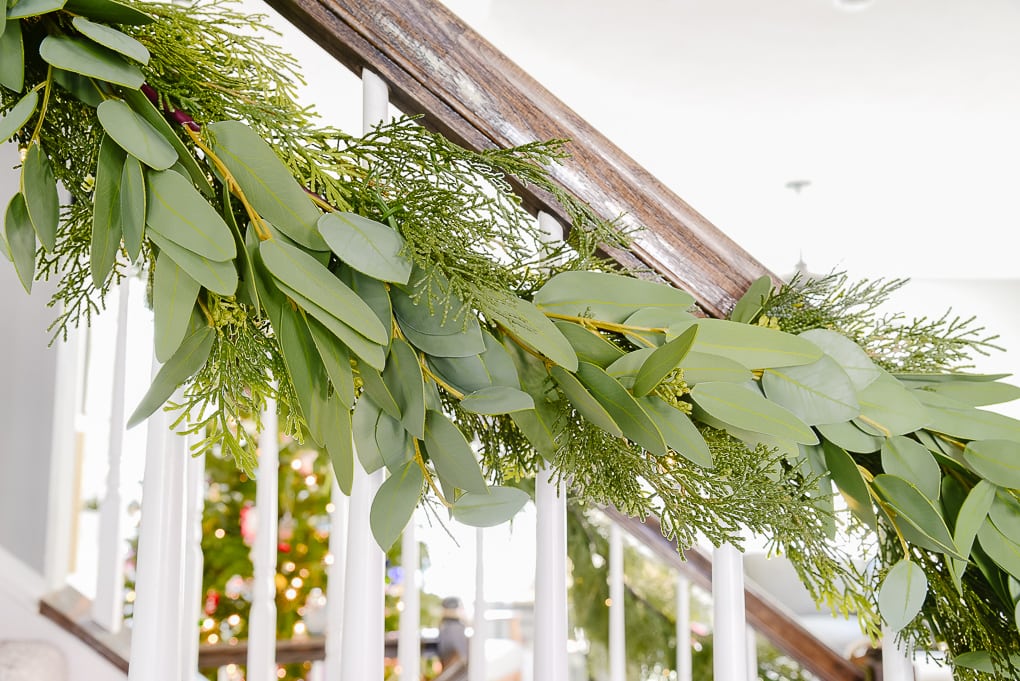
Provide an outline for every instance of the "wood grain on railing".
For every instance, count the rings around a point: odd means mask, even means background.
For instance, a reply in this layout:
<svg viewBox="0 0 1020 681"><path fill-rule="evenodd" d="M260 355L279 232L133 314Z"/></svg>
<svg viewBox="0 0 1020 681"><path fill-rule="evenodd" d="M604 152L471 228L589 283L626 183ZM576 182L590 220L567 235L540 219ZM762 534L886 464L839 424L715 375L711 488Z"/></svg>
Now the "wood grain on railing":
<svg viewBox="0 0 1020 681"><path fill-rule="evenodd" d="M752 584L745 584L745 602L747 622L780 650L824 681L866 681L866 671L828 647L773 602ZM676 542L663 538L658 520L649 516L643 521L626 515L612 508L605 508L605 512L611 520L619 525L669 565L679 570L693 582L705 589L711 589L712 567L710 558L698 548L686 550L683 557L679 554Z"/></svg>
<svg viewBox="0 0 1020 681"><path fill-rule="evenodd" d="M553 175L564 188L593 207L606 219L620 218L622 226L645 228L633 244L632 253L613 251L609 254L629 266L650 267L666 280L691 292L710 315L723 316L754 279L768 273L764 267L679 197L436 0L266 0L276 10L347 67L358 73L366 67L389 83L392 101L406 113L424 114L423 124L476 151L557 138L570 140L571 158L553 170ZM525 200L533 208L548 211L565 222L564 212L543 193L522 187Z"/></svg>

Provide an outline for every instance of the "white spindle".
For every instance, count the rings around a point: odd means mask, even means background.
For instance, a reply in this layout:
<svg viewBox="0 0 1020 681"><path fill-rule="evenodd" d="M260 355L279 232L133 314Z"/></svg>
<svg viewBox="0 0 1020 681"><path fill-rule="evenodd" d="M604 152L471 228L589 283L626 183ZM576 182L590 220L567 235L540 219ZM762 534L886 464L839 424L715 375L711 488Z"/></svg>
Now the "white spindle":
<svg viewBox="0 0 1020 681"><path fill-rule="evenodd" d="M475 593L473 609L472 637L469 642L468 665L468 681L486 681L487 675L486 641L488 636L486 614L484 556L484 530L476 527L475 558Z"/></svg>
<svg viewBox="0 0 1020 681"><path fill-rule="evenodd" d="M118 632L123 624L124 563L126 554L124 531L124 512L121 491L121 469L125 424L125 402L128 322L130 297L129 293L131 277L124 277L118 291L119 298L113 364L112 389L108 427L108 465L105 494L99 509L98 567L95 598L92 605L92 619L109 632Z"/></svg>
<svg viewBox="0 0 1020 681"><path fill-rule="evenodd" d="M690 584L688 579L679 573L676 580L677 598L677 616L676 627L677 649L677 681L692 681L692 647L690 617Z"/></svg>
<svg viewBox="0 0 1020 681"><path fill-rule="evenodd" d="M757 638L756 633L752 627L748 626L745 631L746 639L747 661L747 677L748 681L758 681L758 666L757 643Z"/></svg>
<svg viewBox="0 0 1020 681"><path fill-rule="evenodd" d="M262 427L258 448L259 456L256 485L256 532L252 554L254 573L247 653L247 681L276 681L276 625L277 613L275 601L276 591L275 581L277 566L278 542L279 464L279 435L275 400L269 399L262 414Z"/></svg>
<svg viewBox="0 0 1020 681"><path fill-rule="evenodd" d="M718 681L738 681L747 677L745 608L744 603L744 583L741 553L732 545L726 544L715 549L713 553L712 579L713 591L713 618L714 678Z"/></svg>
<svg viewBox="0 0 1020 681"><path fill-rule="evenodd" d="M328 568L326 610L326 624L325 659L322 665L324 678L339 679L343 637L342 632L343 623L346 562L347 527L349 512L349 498L341 492L338 484L334 478L331 496L333 507L331 514L329 548L331 562Z"/></svg>
<svg viewBox="0 0 1020 681"><path fill-rule="evenodd" d="M419 549L414 515L413 514L402 534L402 561L403 577L402 608L400 616L398 646L398 659L400 671L400 681L418 681L420 677L421 663L420 640L420 586L418 577L419 559Z"/></svg>
<svg viewBox="0 0 1020 681"><path fill-rule="evenodd" d="M913 662L908 656L903 647L897 643L895 633L887 629L883 629L882 644L882 675L883 681L914 681L915 675Z"/></svg>
<svg viewBox="0 0 1020 681"><path fill-rule="evenodd" d="M624 606L625 601L624 580L624 564L622 530L617 524L613 523L610 528L609 559L609 651L610 681L625 681L626 677L625 617Z"/></svg>
<svg viewBox="0 0 1020 681"><path fill-rule="evenodd" d="M202 603L202 581L204 560L201 546L202 534L202 521L206 489L205 470L206 456L204 451L197 456L189 456L186 467L185 544L183 602L181 624L182 628L181 632L183 649L182 658L182 668L189 677L193 678L197 675L199 644L196 632L196 626L200 618ZM189 438L189 448L201 437L196 435Z"/></svg>
<svg viewBox="0 0 1020 681"><path fill-rule="evenodd" d="M559 681L568 677L567 642L566 529L566 497L563 483L554 481L554 473L550 467L544 466L538 473L536 481L536 512L537 518L536 543L535 628L534 659L534 681Z"/></svg>

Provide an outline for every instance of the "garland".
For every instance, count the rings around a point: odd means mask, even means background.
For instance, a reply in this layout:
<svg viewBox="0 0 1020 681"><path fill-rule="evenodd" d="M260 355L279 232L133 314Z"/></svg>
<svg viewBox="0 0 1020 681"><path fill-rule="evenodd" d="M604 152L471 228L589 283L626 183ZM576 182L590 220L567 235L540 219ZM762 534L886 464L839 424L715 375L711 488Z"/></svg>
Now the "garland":
<svg viewBox="0 0 1020 681"><path fill-rule="evenodd" d="M528 498L513 482L549 462L580 498L640 515L658 514L665 533L687 547L699 536L736 544L745 530L771 537L775 550L789 555L816 600L858 615L865 631L877 638L882 620L911 645L946 644L961 677L1013 677L1020 659L1014 584L1020 579L1019 422L978 408L1017 397L1018 390L993 377L959 373L961 360L987 346L967 321L874 319L868 307L902 282L849 285L839 277L774 290L766 278L755 283L726 320L695 318L689 293L620 272L595 254L598 244L626 244L626 237L557 187L544 170L565 153L558 142L470 153L406 120L382 126L360 139L318 125L292 97L297 68L289 57L249 35L259 22L218 3L185 7L100 0L16 0L0 21L0 140L15 139L23 151L22 185L5 210L4 249L27 290L36 278L58 277L56 335L90 319L111 286L138 268L150 278L160 372L129 422L138 423L165 404L181 423L251 472L256 463L255 441L237 428L275 398L288 435L311 439L328 449L341 488L350 491L356 456L366 471L390 470L372 505L371 526L380 545L390 547L419 502L471 525L492 525L510 519ZM547 189L573 220L566 242L550 244L510 190L510 179ZM872 539L879 569L860 570L831 540L839 529ZM850 518L834 515L829 483L835 483L853 512ZM57 182L71 193L70 205L59 206Z"/></svg>

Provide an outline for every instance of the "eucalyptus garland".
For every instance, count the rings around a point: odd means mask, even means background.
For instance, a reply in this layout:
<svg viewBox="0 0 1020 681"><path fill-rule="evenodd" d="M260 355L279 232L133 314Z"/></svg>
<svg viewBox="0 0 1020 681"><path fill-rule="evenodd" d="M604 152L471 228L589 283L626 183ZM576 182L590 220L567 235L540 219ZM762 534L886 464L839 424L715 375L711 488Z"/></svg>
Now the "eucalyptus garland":
<svg viewBox="0 0 1020 681"><path fill-rule="evenodd" d="M661 283L636 278L597 256L599 244L626 245L626 236L560 189L545 172L565 151L560 141L471 153L405 120L381 126L360 139L319 125L293 98L298 65L251 34L260 22L219 3L182 6L98 0L14 0L0 16L0 141L15 140L23 152L21 186L5 209L4 248L26 290L36 278L58 278L56 334L91 319L111 286L138 269L149 279L160 370L129 422L137 424L162 407L250 472L257 466L254 434L239 429L274 397L288 433L326 447L341 489L350 492L356 457L366 471L390 471L371 507L371 525L380 546L391 546L417 505L424 502L469 525L488 526L512 518L529 496L513 484L547 461L583 500L660 517L664 533L688 547L699 537L738 544L747 530L767 536L790 559L817 600L858 616L865 631L877 637L882 620L914 646L948 645L961 676L1012 677L1020 660L1016 610L1020 560L1020 422L979 408L1018 397L1020 391L995 377L958 372L969 352L986 347L967 321L911 322L870 317L869 305L898 284L853 286L831 279L773 290L768 278L755 283L726 320L694 316L692 295ZM562 203L572 221L566 242L550 243L511 190L510 181L540 186ZM833 482L854 513L848 531L872 532L879 568L859 568L834 542ZM58 182L72 199L60 206Z"/></svg>

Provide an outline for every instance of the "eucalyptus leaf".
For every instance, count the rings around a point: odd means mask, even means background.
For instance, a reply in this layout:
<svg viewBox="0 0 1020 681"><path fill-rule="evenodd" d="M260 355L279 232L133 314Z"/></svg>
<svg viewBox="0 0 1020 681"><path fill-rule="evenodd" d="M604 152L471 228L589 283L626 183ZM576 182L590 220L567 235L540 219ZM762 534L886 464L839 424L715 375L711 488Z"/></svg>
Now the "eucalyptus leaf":
<svg viewBox="0 0 1020 681"><path fill-rule="evenodd" d="M145 420L169 399L177 388L200 370L207 360L216 336L216 330L207 326L201 326L186 337L172 357L160 368L153 380L152 384L128 420L126 427L130 428Z"/></svg>
<svg viewBox="0 0 1020 681"><path fill-rule="evenodd" d="M95 79L62 69L53 68L52 73L54 82L70 93L81 102L93 108L98 107L104 100L104 94L98 85ZM131 90L125 90L125 92L136 92Z"/></svg>
<svg viewBox="0 0 1020 681"><path fill-rule="evenodd" d="M881 375L881 371L862 348L850 339L835 331L824 329L812 329L799 334L800 337L811 342L839 364L846 373L856 390L863 390Z"/></svg>
<svg viewBox="0 0 1020 681"><path fill-rule="evenodd" d="M429 410L426 417L424 442L430 458L440 478L456 488L480 494L486 494L488 489L474 453L461 432L453 422L440 412Z"/></svg>
<svg viewBox="0 0 1020 681"><path fill-rule="evenodd" d="M24 196L20 193L15 193L8 205L5 213L4 228L4 240L19 279L26 292L31 292L35 271L36 237L25 203Z"/></svg>
<svg viewBox="0 0 1020 681"><path fill-rule="evenodd" d="M21 26L21 22L16 20L8 20L4 31L0 36L0 85L15 92L22 92L24 85L24 74L25 68L23 40Z"/></svg>
<svg viewBox="0 0 1020 681"><path fill-rule="evenodd" d="M1007 492L999 488L993 496L993 500L987 514L1000 532L1015 542L1020 543L1020 503ZM991 485L989 481L979 481L978 485Z"/></svg>
<svg viewBox="0 0 1020 681"><path fill-rule="evenodd" d="M348 348L314 317L308 316L306 321L313 341L339 400L348 409L353 407L356 399L353 375Z"/></svg>
<svg viewBox="0 0 1020 681"><path fill-rule="evenodd" d="M221 262L210 260L189 250L166 238L155 229L149 229L147 233L148 237L160 250L165 251L194 279L207 289L221 295L228 296L233 295L237 288L238 278L233 261Z"/></svg>
<svg viewBox="0 0 1020 681"><path fill-rule="evenodd" d="M352 423L353 439L357 456L363 469L370 474L386 465L380 449L388 443L379 443L376 436L377 425L381 417L391 418L367 395L363 395L357 402L353 410Z"/></svg>
<svg viewBox="0 0 1020 681"><path fill-rule="evenodd" d="M38 105L38 91L32 90L25 95L9 110L0 117L0 143L6 142L28 122L34 114Z"/></svg>
<svg viewBox="0 0 1020 681"><path fill-rule="evenodd" d="M357 295L311 256L299 248L285 244L276 239L261 242L260 251L264 264L275 278L313 302L335 318L343 322L374 343L387 344L389 340L389 333L372 311Z"/></svg>
<svg viewBox="0 0 1020 681"><path fill-rule="evenodd" d="M487 494L465 493L453 504L451 511L453 518L466 525L477 527L490 527L499 525L512 519L524 506L530 498L528 494L522 490L516 488L499 486L492 486Z"/></svg>
<svg viewBox="0 0 1020 681"><path fill-rule="evenodd" d="M38 52L43 60L54 67L91 77L132 89L138 89L144 82L144 76L139 68L117 53L87 40L64 36L49 35L43 39Z"/></svg>
<svg viewBox="0 0 1020 681"><path fill-rule="evenodd" d="M76 14L83 15L97 21L129 25L144 25L154 22L153 17L132 7L113 0L66 0L65 9Z"/></svg>
<svg viewBox="0 0 1020 681"><path fill-rule="evenodd" d="M100 147L97 164L93 202L92 237L90 243L90 266L93 282L97 288L101 288L111 272L120 246L122 231L120 190L126 154L115 143L112 139L104 135Z"/></svg>
<svg viewBox="0 0 1020 681"><path fill-rule="evenodd" d="M1009 575L1016 579L1020 579L1020 545L1008 538L994 526L990 519L986 519L978 533L978 540L981 547L991 560Z"/></svg>
<svg viewBox="0 0 1020 681"><path fill-rule="evenodd" d="M123 235L125 249L131 261L136 261L140 255L144 232L147 209L147 198L144 169L138 159L133 156L128 156L124 161L120 184L119 201L119 212L120 224Z"/></svg>
<svg viewBox="0 0 1020 681"><path fill-rule="evenodd" d="M330 248L343 262L364 274L379 280L407 284L412 270L412 262L404 255L405 241L397 231L386 225L354 213L335 212L322 215L317 222L319 232Z"/></svg>
<svg viewBox="0 0 1020 681"><path fill-rule="evenodd" d="M20 0L10 8L7 13L8 20L16 20L31 17L39 16L57 11L63 8L66 0Z"/></svg>
<svg viewBox="0 0 1020 681"><path fill-rule="evenodd" d="M152 285L152 303L154 318L154 338L156 359L165 363L177 350L187 333L191 317L200 288L199 284L174 262L166 252L160 252L156 260Z"/></svg>
<svg viewBox="0 0 1020 681"><path fill-rule="evenodd" d="M885 439L863 431L852 422L846 423L821 424L815 427L823 438L850 452L861 453L870 453L879 451Z"/></svg>
<svg viewBox="0 0 1020 681"><path fill-rule="evenodd" d="M990 439L989 440L973 441L966 445L963 456L965 460L979 475L1000 486L1020 489L1020 441Z"/></svg>
<svg viewBox="0 0 1020 681"><path fill-rule="evenodd" d="M610 414L606 407L599 402L578 379L575 375L558 366L553 366L550 370L551 375L570 403L585 419L615 437L623 437L623 431Z"/></svg>
<svg viewBox="0 0 1020 681"><path fill-rule="evenodd" d="M388 328L392 325L393 317L393 310L387 283L363 275L349 267L342 267L339 272L338 277L371 308L384 327Z"/></svg>
<svg viewBox="0 0 1020 681"><path fill-rule="evenodd" d="M714 467L711 451L700 432L688 416L670 405L657 396L651 395L637 400L656 426L669 448L673 451L699 466L710 469Z"/></svg>
<svg viewBox="0 0 1020 681"><path fill-rule="evenodd" d="M998 413L975 408L955 409L928 405L926 408L929 415L928 429L933 431L965 440L1008 440L1020 442L1020 421ZM918 394L924 394L925 391L914 391Z"/></svg>
<svg viewBox="0 0 1020 681"><path fill-rule="evenodd" d="M380 548L385 552L395 543L410 520L421 496L424 479L421 469L416 462L409 462L398 472L391 474L382 484L376 493L371 505L370 514L370 524L373 534Z"/></svg>
<svg viewBox="0 0 1020 681"><path fill-rule="evenodd" d="M544 312L574 317L590 317L602 321L621 323L639 309L652 307L685 311L695 303L690 294L665 284L610 273L596 272L568 271L555 275L538 290L534 297L534 304Z"/></svg>
<svg viewBox="0 0 1020 681"><path fill-rule="evenodd" d="M737 302L729 315L729 319L734 322L750 324L761 311L764 302L772 291L772 280L770 276L766 275L755 280Z"/></svg>
<svg viewBox="0 0 1020 681"><path fill-rule="evenodd" d="M872 485L896 514L895 521L903 529L900 520L917 532L924 541L921 545L931 550L941 552L956 558L963 558L955 544L939 509L911 482L897 476L888 474L875 475Z"/></svg>
<svg viewBox="0 0 1020 681"><path fill-rule="evenodd" d="M328 379L306 324L300 314L288 305L284 305L279 308L278 316L271 320L284 362L291 379L298 402L312 438L321 445L325 440L325 430L328 408Z"/></svg>
<svg viewBox="0 0 1020 681"><path fill-rule="evenodd" d="M505 414L534 409L534 400L529 394L518 389L504 386L490 386L475 391L464 396L460 402L460 406L467 411L478 414L491 415Z"/></svg>
<svg viewBox="0 0 1020 681"><path fill-rule="evenodd" d="M436 357L471 357L484 351L484 342L478 322L466 309L460 308L465 314L454 317L452 312L446 316L442 307L430 310L425 300L415 304L407 293L393 288L391 294L394 315L405 337L423 352Z"/></svg>
<svg viewBox="0 0 1020 681"><path fill-rule="evenodd" d="M889 374L883 374L866 388L858 393L858 398L861 408L861 416L853 421L867 432L876 435L889 436L906 434L925 427L931 419L930 411L916 399L915 395Z"/></svg>
<svg viewBox="0 0 1020 681"><path fill-rule="evenodd" d="M325 446L329 455L337 484L342 493L350 496L353 484L354 460L352 417L349 407L343 403L339 394L335 392L328 400L330 415L329 427L324 432Z"/></svg>
<svg viewBox="0 0 1020 681"><path fill-rule="evenodd" d="M967 495L957 514L953 535L956 546L963 557L969 557L975 540L980 529L989 513L996 495L995 485L983 480L977 483ZM953 578L957 585L958 590L962 590L962 584L960 579L967 566L967 560L951 559L953 566Z"/></svg>
<svg viewBox="0 0 1020 681"><path fill-rule="evenodd" d="M644 396L648 394L682 362L689 352L696 338L699 328L696 324L676 338L656 349L645 361L637 373L632 390L635 396Z"/></svg>
<svg viewBox="0 0 1020 681"><path fill-rule="evenodd" d="M962 372L936 373L902 372L895 372L891 375L900 380L924 383L967 382L984 382L995 381L1011 376L1007 373L987 374L977 374Z"/></svg>
<svg viewBox="0 0 1020 681"><path fill-rule="evenodd" d="M804 365L817 361L823 354L819 348L808 340L774 329L737 323L719 319L698 319L699 333L692 349L697 352L719 355L735 361L750 369Z"/></svg>
<svg viewBox="0 0 1020 681"><path fill-rule="evenodd" d="M863 477L856 463L848 453L841 448L828 442L822 442L822 449L825 465L834 482L842 494L852 512L873 530L877 531L878 525L867 481Z"/></svg>
<svg viewBox="0 0 1020 681"><path fill-rule="evenodd" d="M377 371L370 367L359 367L359 374L361 378L364 391L387 415L399 422L401 418L401 411L392 390L383 379L381 372Z"/></svg>
<svg viewBox="0 0 1020 681"><path fill-rule="evenodd" d="M586 361L599 366L605 368L624 355L624 351L604 338L596 331L587 329L579 324L565 321L554 320L554 324L572 346L579 360Z"/></svg>
<svg viewBox="0 0 1020 681"><path fill-rule="evenodd" d="M172 145L144 118L133 110L125 101L118 99L107 99L100 104L96 110L100 122L107 135L114 139L125 151L155 170L167 170L177 162L178 154ZM176 194L180 191L177 187L162 186L160 190L172 199L183 201L196 201L194 197L184 198L183 194ZM198 196L190 182L186 185ZM183 204L178 208L187 209Z"/></svg>
<svg viewBox="0 0 1020 681"><path fill-rule="evenodd" d="M390 390L399 408L401 425L412 435L423 440L425 424L424 377L415 352L404 340L397 338L392 341L382 377L384 382Z"/></svg>
<svg viewBox="0 0 1020 681"><path fill-rule="evenodd" d="M692 386L702 382L722 382L743 383L752 379L752 372L741 364L733 360L717 355L691 350L681 363L685 381Z"/></svg>
<svg viewBox="0 0 1020 681"><path fill-rule="evenodd" d="M904 628L920 613L928 592L928 583L923 569L912 561L905 558L896 563L884 578L878 594L878 604L880 612L892 631L898 631Z"/></svg>
<svg viewBox="0 0 1020 681"><path fill-rule="evenodd" d="M27 150L22 169L20 186L31 221L41 244L49 252L54 251L59 220L59 200L57 190L57 183L48 157L38 141L31 143Z"/></svg>
<svg viewBox="0 0 1020 681"><path fill-rule="evenodd" d="M602 404L619 426L625 436L654 455L660 456L666 454L666 445L662 435L654 422L631 394L616 380L599 367L590 363L580 362L576 376L594 397Z"/></svg>
<svg viewBox="0 0 1020 681"><path fill-rule="evenodd" d="M96 23L82 16L75 16L72 21L73 26L82 34L99 44L144 65L148 64L150 57L149 51L139 42L130 36L118 30L104 24Z"/></svg>
<svg viewBox="0 0 1020 681"><path fill-rule="evenodd" d="M943 396L973 407L1006 403L1020 398L1020 387L996 381L984 382L960 381L958 382L947 382L931 384L929 390Z"/></svg>
<svg viewBox="0 0 1020 681"><path fill-rule="evenodd" d="M556 457L557 448L554 436L555 429L550 421L543 416L538 410L513 412L509 415L515 424L531 445L547 462L553 462Z"/></svg>
<svg viewBox="0 0 1020 681"><path fill-rule="evenodd" d="M470 393L492 386L502 386L512 388L520 388L520 381L513 361L501 343L486 330L482 328L482 333L485 350L479 354L466 357L429 357L427 360L431 370L446 382L462 393Z"/></svg>
<svg viewBox="0 0 1020 681"><path fill-rule="evenodd" d="M856 397L856 391L849 377L837 362L827 355L823 356L811 364L765 369L761 381L762 388L767 398L788 409L809 425L846 422L858 416L861 410Z"/></svg>
<svg viewBox="0 0 1020 681"><path fill-rule="evenodd" d="M814 432L791 412L783 407L767 400L758 393L736 384L721 382L703 382L696 385L691 392L692 399L708 413L726 423L752 431L789 439L806 444L816 444L818 440Z"/></svg>
<svg viewBox="0 0 1020 681"><path fill-rule="evenodd" d="M576 371L578 364L577 355L572 346L555 325L534 304L508 293L498 295L493 290L487 298L487 303L482 311L488 319L497 323L510 335L568 371Z"/></svg>
<svg viewBox="0 0 1020 681"><path fill-rule="evenodd" d="M641 348L661 346L667 342L670 330L676 330L672 337L674 337L694 324L698 318L688 312L677 309L642 308L627 318L624 323L623 335L636 347Z"/></svg>
<svg viewBox="0 0 1020 681"><path fill-rule="evenodd" d="M197 190L189 180L172 171L148 172L148 198L146 220L148 228L184 248L206 259L218 262L232 261L237 255L234 237L223 219Z"/></svg>
<svg viewBox="0 0 1020 681"><path fill-rule="evenodd" d="M881 449L881 459L883 471L912 481L927 498L935 502L939 500L942 478L942 471L935 459L926 447L911 439L903 436L894 436L886 440Z"/></svg>
<svg viewBox="0 0 1020 681"><path fill-rule="evenodd" d="M317 223L321 214L310 197L298 183L292 173L276 154L272 147L255 132L240 122L228 120L210 124L207 128L213 141L212 149L228 169L249 202L260 215L274 224L289 237L305 247L318 251L327 250L327 244L318 232Z"/></svg>

